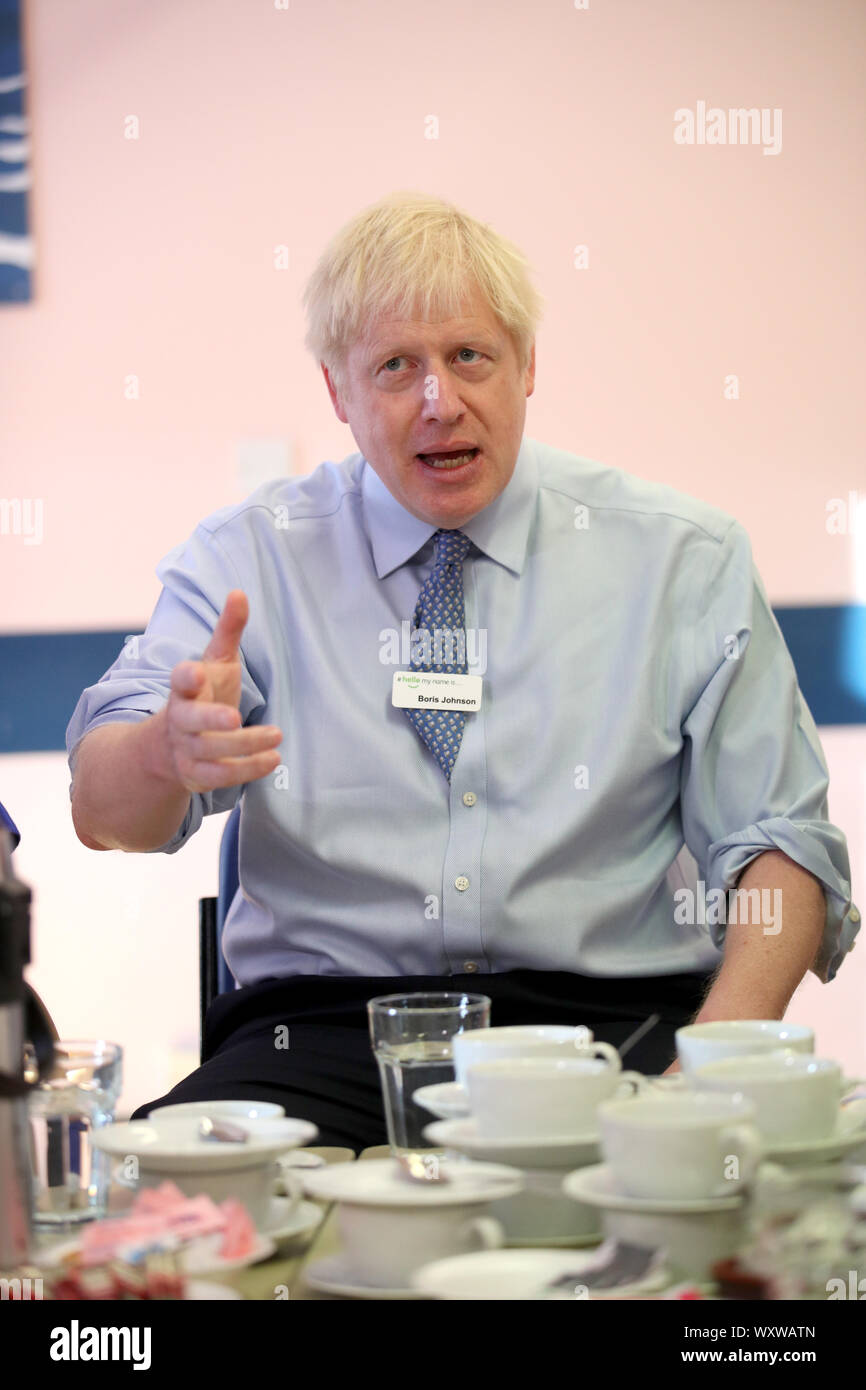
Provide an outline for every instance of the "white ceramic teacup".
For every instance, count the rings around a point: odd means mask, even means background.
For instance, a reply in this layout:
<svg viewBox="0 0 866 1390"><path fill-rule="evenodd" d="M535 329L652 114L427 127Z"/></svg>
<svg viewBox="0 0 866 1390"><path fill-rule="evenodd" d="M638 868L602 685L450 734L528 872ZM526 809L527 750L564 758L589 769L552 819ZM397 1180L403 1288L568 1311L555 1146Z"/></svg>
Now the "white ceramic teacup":
<svg viewBox="0 0 866 1390"><path fill-rule="evenodd" d="M184 1195L191 1197L204 1193L217 1204L227 1199L235 1199L243 1204L255 1226L260 1229L266 1224L273 1200L277 1178L281 1179L288 1202L287 1216L295 1211L304 1194L300 1176L270 1158L254 1166L216 1172L202 1170L198 1172L171 1172L149 1169L144 1160L140 1169L139 1184L141 1188L159 1187L165 1181L172 1181Z"/></svg>
<svg viewBox="0 0 866 1390"><path fill-rule="evenodd" d="M609 1044L595 1043L590 1029L582 1025L511 1025L469 1030L454 1036L452 1045L456 1081L465 1086L468 1068L480 1062L515 1057L563 1057L579 1055L588 1048L598 1048L611 1053L616 1051Z"/></svg>
<svg viewBox="0 0 866 1390"><path fill-rule="evenodd" d="M789 1023L782 1020L724 1020L689 1025L677 1030L675 1036L679 1062L684 1073L689 1073L701 1065L727 1057L750 1055L787 1048L806 1053L814 1052L814 1031L808 1026Z"/></svg>
<svg viewBox="0 0 866 1390"><path fill-rule="evenodd" d="M277 1177L282 1177L293 1212L304 1194L301 1178L278 1163L279 1156L317 1136L316 1127L308 1122L279 1117L243 1120L248 1137L244 1143L215 1142L201 1138L199 1111L189 1115L168 1115L104 1126L93 1131L92 1145L121 1161L117 1180L130 1187L154 1188L169 1180L188 1197L204 1193L217 1203L232 1197L243 1203L257 1228L266 1223L270 1211Z"/></svg>
<svg viewBox="0 0 866 1390"><path fill-rule="evenodd" d="M408 1285L410 1275L421 1266L439 1258L501 1247L505 1239L504 1231L497 1219L485 1214L479 1215L476 1203L433 1208L415 1207L397 1209L355 1205L343 1202L337 1208L337 1224L343 1249L351 1268L373 1283L392 1288L401 1288Z"/></svg>
<svg viewBox="0 0 866 1390"><path fill-rule="evenodd" d="M824 1139L834 1134L837 1127L840 1101L846 1087L840 1066L833 1061L789 1050L756 1055L725 1058L702 1065L689 1075L689 1084L698 1090L740 1093L755 1103L757 1111L755 1123L765 1140L786 1143Z"/></svg>
<svg viewBox="0 0 866 1390"><path fill-rule="evenodd" d="M490 1203L519 1193L524 1185L522 1172L506 1165L445 1160L444 1182L411 1182L394 1160L389 1158L337 1164L304 1175L304 1183L308 1196L337 1203L336 1222L346 1263L359 1280L390 1288L408 1288L410 1274L422 1265L439 1258L502 1246L505 1237L502 1225L489 1215Z"/></svg>
<svg viewBox="0 0 866 1390"><path fill-rule="evenodd" d="M612 1049L612 1057L603 1052L597 1058L586 1053L565 1058L547 1057L516 1057L478 1063L468 1068L467 1081L471 1110L481 1136L485 1138L517 1139L526 1138L552 1139L577 1137L597 1133L597 1111L600 1103L612 1097L623 1083L637 1093L647 1085L646 1079L637 1072L621 1072L618 1054ZM606 1044L591 1044L594 1049L608 1048Z"/></svg>
<svg viewBox="0 0 866 1390"><path fill-rule="evenodd" d="M604 1157L624 1193L637 1198L686 1200L737 1195L753 1179L764 1148L755 1124L756 1104L739 1094L686 1091L664 1096L643 1094L630 1101L611 1100L598 1107Z"/></svg>

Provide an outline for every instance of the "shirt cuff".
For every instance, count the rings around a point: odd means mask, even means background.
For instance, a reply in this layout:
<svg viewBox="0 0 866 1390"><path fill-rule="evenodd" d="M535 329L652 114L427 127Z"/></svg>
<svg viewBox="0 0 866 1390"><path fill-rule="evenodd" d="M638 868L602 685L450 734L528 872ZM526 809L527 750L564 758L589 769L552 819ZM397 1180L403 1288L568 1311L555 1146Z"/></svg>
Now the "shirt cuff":
<svg viewBox="0 0 866 1390"><path fill-rule="evenodd" d="M197 793L191 793L191 801L185 817L172 838L160 846L144 851L149 854L162 853L174 854L199 828L204 818L205 810L203 794Z"/></svg>
<svg viewBox="0 0 866 1390"><path fill-rule="evenodd" d="M711 844L708 849L706 871L708 889L728 890L735 887L742 870L753 860L766 851L779 850L815 877L824 889L826 912L822 940L812 970L823 983L831 982L853 945L860 927L860 911L852 904L847 851L839 831L827 821L813 821L796 824L783 816L761 821ZM721 950L724 942L725 922L709 927L714 942Z"/></svg>

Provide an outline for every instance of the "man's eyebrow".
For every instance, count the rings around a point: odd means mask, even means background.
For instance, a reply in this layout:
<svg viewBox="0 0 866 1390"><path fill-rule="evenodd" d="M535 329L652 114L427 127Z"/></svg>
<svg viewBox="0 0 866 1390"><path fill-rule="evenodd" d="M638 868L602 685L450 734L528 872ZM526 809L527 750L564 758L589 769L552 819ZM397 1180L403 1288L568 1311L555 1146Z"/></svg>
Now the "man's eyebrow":
<svg viewBox="0 0 866 1390"><path fill-rule="evenodd" d="M418 345L413 346L410 340L395 338L382 338L378 344L373 344L366 355L371 360L388 360L392 357L405 354L412 355L419 351ZM492 352L496 350L497 344L487 330L471 331L453 335L445 344L454 351L463 346L481 346Z"/></svg>

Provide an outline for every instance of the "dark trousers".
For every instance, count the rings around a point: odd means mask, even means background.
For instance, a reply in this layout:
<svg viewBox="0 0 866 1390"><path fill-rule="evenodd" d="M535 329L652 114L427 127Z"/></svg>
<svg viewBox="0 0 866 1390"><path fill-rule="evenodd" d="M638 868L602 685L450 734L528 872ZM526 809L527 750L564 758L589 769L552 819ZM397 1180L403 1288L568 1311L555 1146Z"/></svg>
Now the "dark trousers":
<svg viewBox="0 0 866 1390"><path fill-rule="evenodd" d="M311 1120L319 1129L318 1145L347 1146L356 1151L387 1142L378 1070L371 1050L366 1007L368 999L384 994L441 991L487 994L492 1000L491 1025L560 1024L587 1025L597 1039L619 1046L653 1012L661 1016L654 1028L627 1054L623 1066L649 1074L663 1072L675 1057L674 1030L690 1021L703 1002L712 975L694 974L632 978L592 978L570 973L517 970L504 973L439 977L339 977L308 976L268 980L218 996L206 1017L202 1065L167 1094L136 1109L132 1118L144 1118L156 1105L197 1100L243 1099L278 1102L290 1117ZM288 1030L288 1046L276 1046L277 1029Z"/></svg>

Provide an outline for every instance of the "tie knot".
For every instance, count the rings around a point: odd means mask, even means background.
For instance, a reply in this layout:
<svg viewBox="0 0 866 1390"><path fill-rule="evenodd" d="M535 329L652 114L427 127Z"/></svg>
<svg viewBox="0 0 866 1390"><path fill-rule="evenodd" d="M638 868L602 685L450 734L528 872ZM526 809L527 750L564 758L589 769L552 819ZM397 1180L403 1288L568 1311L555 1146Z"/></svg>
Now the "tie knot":
<svg viewBox="0 0 866 1390"><path fill-rule="evenodd" d="M459 530L440 529L435 532L434 540L436 545L435 569L450 563L462 564L472 543L469 537Z"/></svg>

